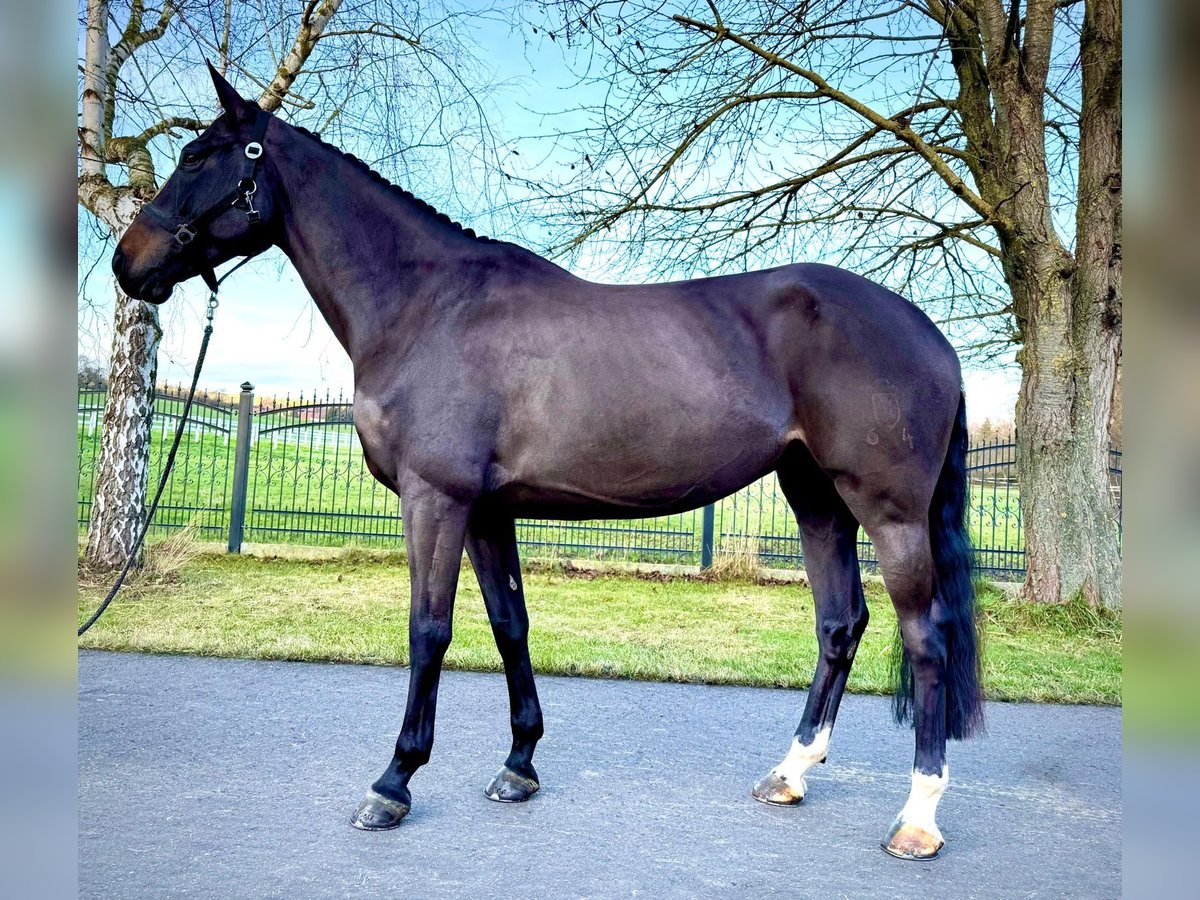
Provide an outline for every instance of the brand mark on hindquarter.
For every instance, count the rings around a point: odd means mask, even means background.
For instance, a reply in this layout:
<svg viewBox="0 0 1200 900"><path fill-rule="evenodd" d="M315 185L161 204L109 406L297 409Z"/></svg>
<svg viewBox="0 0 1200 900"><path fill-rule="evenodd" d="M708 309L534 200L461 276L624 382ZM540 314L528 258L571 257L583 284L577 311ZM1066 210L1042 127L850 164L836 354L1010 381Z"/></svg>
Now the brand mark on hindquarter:
<svg viewBox="0 0 1200 900"><path fill-rule="evenodd" d="M872 393L872 409L876 423L892 430L900 422L901 412L898 398L895 392L890 390Z"/></svg>

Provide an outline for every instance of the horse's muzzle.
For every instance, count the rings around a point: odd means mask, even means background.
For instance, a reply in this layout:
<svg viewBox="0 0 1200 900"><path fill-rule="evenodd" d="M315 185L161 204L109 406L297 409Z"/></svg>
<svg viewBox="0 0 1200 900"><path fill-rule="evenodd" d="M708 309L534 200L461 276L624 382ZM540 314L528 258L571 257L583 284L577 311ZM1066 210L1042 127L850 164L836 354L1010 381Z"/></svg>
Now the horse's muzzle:
<svg viewBox="0 0 1200 900"><path fill-rule="evenodd" d="M127 253L119 244L112 256L112 269L123 292L132 298L153 304L161 304L171 296L174 284L171 280L165 278L160 270L152 269L140 278Z"/></svg>

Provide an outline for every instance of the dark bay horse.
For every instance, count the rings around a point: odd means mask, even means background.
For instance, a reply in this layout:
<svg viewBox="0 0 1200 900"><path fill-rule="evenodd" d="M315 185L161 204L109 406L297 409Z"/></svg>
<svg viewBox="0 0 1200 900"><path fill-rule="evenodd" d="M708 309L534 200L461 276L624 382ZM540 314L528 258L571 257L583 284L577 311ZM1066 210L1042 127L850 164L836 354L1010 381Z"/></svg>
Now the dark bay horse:
<svg viewBox="0 0 1200 900"><path fill-rule="evenodd" d="M896 856L929 859L943 846L934 811L947 783L946 740L965 737L980 724L982 712L969 543L964 525L966 424L958 358L934 324L906 299L851 273L824 265L792 265L758 272L655 285L590 284L520 246L478 238L311 133L272 118L212 72L224 114L183 151L178 169L125 233L113 257L114 272L129 296L161 304L176 284L232 258L278 246L289 257L354 366L354 420L372 474L402 498L411 586L411 668L406 712L392 761L358 808L352 824L367 831L396 827L410 809L409 779L430 757L440 668L451 638L451 615L464 547L477 575L507 676L513 737L511 754L485 791L493 801L526 801L540 786L531 758L544 727L527 646L528 625L514 525L516 518L574 519L653 516L702 507L774 471L797 518L817 612L818 664L799 727L786 758L752 788L756 800L786 806L802 801L807 769L825 759L840 698L868 617L855 547L860 523L873 542L902 633L896 715L914 722L916 748L910 796L883 843Z"/></svg>

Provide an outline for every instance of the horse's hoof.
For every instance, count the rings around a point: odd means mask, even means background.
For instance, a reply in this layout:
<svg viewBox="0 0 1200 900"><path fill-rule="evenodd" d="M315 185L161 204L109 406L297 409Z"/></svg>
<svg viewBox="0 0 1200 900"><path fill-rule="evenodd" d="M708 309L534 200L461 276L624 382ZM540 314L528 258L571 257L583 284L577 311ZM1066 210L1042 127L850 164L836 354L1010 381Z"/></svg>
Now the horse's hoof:
<svg viewBox="0 0 1200 900"><path fill-rule="evenodd" d="M358 807L351 821L353 827L365 831L376 831L389 830L398 826L411 809L409 804L384 797L373 790L369 790L366 797Z"/></svg>
<svg viewBox="0 0 1200 900"><path fill-rule="evenodd" d="M932 830L898 819L893 825L885 839L881 844L882 849L891 855L901 859L912 860L930 860L936 858L945 843L935 824Z"/></svg>
<svg viewBox="0 0 1200 900"><path fill-rule="evenodd" d="M490 799L497 802L513 803L527 801L539 788L539 783L533 778L528 778L520 775L505 766L492 779L485 790L485 795Z"/></svg>
<svg viewBox="0 0 1200 900"><path fill-rule="evenodd" d="M803 777L791 782L778 774L773 770L757 782L752 791L752 796L760 802L772 805L785 806L793 806L799 804L803 799L806 792L806 783Z"/></svg>

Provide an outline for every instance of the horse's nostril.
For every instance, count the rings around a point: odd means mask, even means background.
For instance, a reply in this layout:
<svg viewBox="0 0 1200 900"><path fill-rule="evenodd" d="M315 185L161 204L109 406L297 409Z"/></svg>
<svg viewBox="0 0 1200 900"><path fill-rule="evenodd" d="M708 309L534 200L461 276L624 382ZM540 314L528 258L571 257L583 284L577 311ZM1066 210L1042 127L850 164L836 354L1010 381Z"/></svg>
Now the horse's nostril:
<svg viewBox="0 0 1200 900"><path fill-rule="evenodd" d="M125 254L119 249L115 249L112 260L112 268L115 275L120 276L124 270L125 258Z"/></svg>

